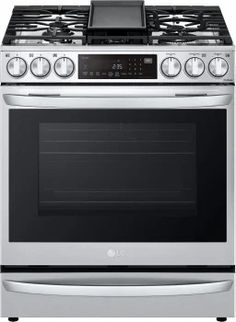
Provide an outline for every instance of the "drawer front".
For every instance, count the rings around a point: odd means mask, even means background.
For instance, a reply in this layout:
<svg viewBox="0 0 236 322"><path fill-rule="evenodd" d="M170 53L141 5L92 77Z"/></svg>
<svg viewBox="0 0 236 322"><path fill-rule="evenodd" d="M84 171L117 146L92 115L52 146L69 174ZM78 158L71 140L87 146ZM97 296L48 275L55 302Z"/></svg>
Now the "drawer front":
<svg viewBox="0 0 236 322"><path fill-rule="evenodd" d="M158 316L181 317L202 316L209 317L224 316L231 317L234 313L233 307L234 299L234 275L230 273L3 273L1 286L2 300L2 316L41 317L57 316L61 317L92 316Z"/></svg>

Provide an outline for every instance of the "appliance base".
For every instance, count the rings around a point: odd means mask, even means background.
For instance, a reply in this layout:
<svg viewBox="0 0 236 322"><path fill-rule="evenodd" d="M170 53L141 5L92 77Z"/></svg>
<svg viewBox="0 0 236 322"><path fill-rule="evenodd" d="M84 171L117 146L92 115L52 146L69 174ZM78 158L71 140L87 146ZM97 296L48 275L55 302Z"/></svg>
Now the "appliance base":
<svg viewBox="0 0 236 322"><path fill-rule="evenodd" d="M228 321L227 320L227 318L225 317L217 317L216 320L220 322Z"/></svg>
<svg viewBox="0 0 236 322"><path fill-rule="evenodd" d="M15 322L19 320L19 318L17 317L10 317L9 316L8 321L13 322Z"/></svg>
<svg viewBox="0 0 236 322"><path fill-rule="evenodd" d="M186 272L182 273L146 272L138 273L122 272L91 272L81 273L66 272L60 273L54 272L48 273L15 273L1 273L1 297L2 301L1 316L6 317L12 322L17 321L17 317L208 317L217 318L217 321L225 321L226 317L234 317L234 273L228 272L208 273ZM219 285L229 282L231 286L223 290ZM148 293L154 291L153 295Z"/></svg>

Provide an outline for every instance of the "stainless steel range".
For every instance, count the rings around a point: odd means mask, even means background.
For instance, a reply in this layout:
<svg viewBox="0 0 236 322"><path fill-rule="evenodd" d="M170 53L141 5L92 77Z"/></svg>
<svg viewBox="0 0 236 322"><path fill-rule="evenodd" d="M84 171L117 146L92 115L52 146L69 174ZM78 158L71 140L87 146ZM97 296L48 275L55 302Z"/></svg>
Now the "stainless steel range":
<svg viewBox="0 0 236 322"><path fill-rule="evenodd" d="M19 317L70 316L106 316L217 317L220 322L234 315L234 270L233 149L234 47L219 7L199 7L145 6L142 1L95 1L89 6L18 6L14 8L1 48L1 273L1 315L14 322Z"/></svg>

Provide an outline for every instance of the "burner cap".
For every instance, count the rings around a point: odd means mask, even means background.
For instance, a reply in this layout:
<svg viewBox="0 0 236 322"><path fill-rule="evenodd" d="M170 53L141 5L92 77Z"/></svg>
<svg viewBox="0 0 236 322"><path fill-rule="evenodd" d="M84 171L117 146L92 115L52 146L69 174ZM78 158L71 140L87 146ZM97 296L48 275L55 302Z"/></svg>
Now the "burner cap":
<svg viewBox="0 0 236 322"><path fill-rule="evenodd" d="M61 42L59 43L71 42L71 40L67 38L69 37L67 36L71 36L74 34L69 28L67 24L63 22L61 17L60 16L56 17L55 21L49 24L49 28L41 35L49 37L44 40L51 42Z"/></svg>

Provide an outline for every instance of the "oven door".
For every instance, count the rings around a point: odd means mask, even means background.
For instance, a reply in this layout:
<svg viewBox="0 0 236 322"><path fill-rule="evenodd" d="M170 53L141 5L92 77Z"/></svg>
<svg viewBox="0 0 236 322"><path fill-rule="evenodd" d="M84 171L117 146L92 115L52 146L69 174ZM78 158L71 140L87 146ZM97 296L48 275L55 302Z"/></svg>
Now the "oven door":
<svg viewBox="0 0 236 322"><path fill-rule="evenodd" d="M3 152L2 209L3 218L2 233L3 244L2 265L233 265L233 87L202 87L109 86L45 87L2 87L2 132Z"/></svg>

